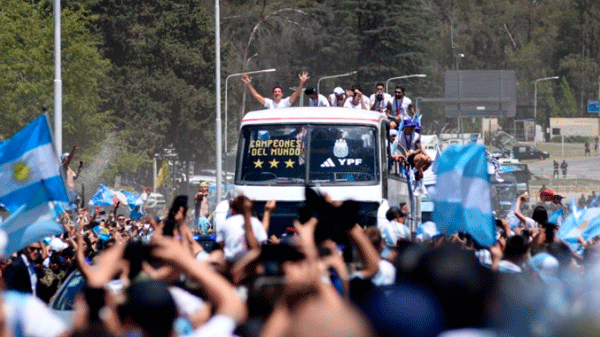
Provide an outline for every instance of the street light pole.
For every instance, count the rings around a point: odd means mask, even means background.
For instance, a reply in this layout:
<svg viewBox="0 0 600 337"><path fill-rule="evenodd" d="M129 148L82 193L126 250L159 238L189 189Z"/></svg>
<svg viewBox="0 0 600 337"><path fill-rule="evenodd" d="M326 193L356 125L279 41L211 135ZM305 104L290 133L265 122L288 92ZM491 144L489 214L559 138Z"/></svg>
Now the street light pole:
<svg viewBox="0 0 600 337"><path fill-rule="evenodd" d="M216 203L221 202L222 188L222 138L221 111L221 76L220 34L220 17L219 0L215 0L215 57L216 65L215 70L216 82L216 175Z"/></svg>
<svg viewBox="0 0 600 337"><path fill-rule="evenodd" d="M423 78L427 76L426 74L411 74L413 75L408 75L396 77L389 78L386 82L386 93L389 93L388 86L390 81L395 80L397 80L407 78L418 77Z"/></svg>
<svg viewBox="0 0 600 337"><path fill-rule="evenodd" d="M454 55L455 59L455 68L458 72L459 68L459 64L458 60L459 58L463 58L466 56L462 53Z"/></svg>
<svg viewBox="0 0 600 337"><path fill-rule="evenodd" d="M59 157L62 152L62 90L61 67L61 5L60 0L54 0L54 9L53 7L54 15L54 64L55 68L54 91L54 129L55 147Z"/></svg>
<svg viewBox="0 0 600 337"><path fill-rule="evenodd" d="M228 81L231 77L244 75L260 73L274 72L276 71L275 67L270 69L267 69L255 71L231 74L226 77L225 86L225 95L224 99L225 103L224 111L225 115L224 120L224 132L223 139L224 137L225 160L225 172L227 169L227 164L228 142ZM225 183L227 186L227 172L226 171L225 177Z"/></svg>
<svg viewBox="0 0 600 337"><path fill-rule="evenodd" d="M534 81L534 142L537 135L536 133L537 127L537 86L538 82L548 80L554 80L559 79L558 75L553 77L549 77L538 79Z"/></svg>
<svg viewBox="0 0 600 337"><path fill-rule="evenodd" d="M353 71L348 73L343 74L328 76L322 77L318 79L317 84L317 93L321 94L320 89L320 84L321 80L326 79L336 78L349 76L353 75L357 73L357 71Z"/></svg>

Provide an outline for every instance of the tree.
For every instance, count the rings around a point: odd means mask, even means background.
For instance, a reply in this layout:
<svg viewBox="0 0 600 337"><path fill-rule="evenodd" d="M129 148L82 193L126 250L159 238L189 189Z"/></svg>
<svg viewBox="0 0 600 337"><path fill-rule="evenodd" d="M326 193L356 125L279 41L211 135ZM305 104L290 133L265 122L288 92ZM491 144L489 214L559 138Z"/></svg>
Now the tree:
<svg viewBox="0 0 600 337"><path fill-rule="evenodd" d="M54 91L53 81L54 75L53 39L54 25L52 12L41 4L32 4L19 0L0 0L0 7L0 94L0 111L2 111L2 123L0 123L0 135L8 137L39 115L45 106L52 112ZM85 28L96 18L81 10L67 8L62 10L62 64L63 92L63 147L68 148L76 141L88 157L96 150L96 144L103 137L109 113L98 110L99 97L98 87L108 70L110 65L108 61L102 58L97 49L99 41Z"/></svg>
<svg viewBox="0 0 600 337"><path fill-rule="evenodd" d="M101 90L103 108L112 110L114 117L112 121L119 132L118 138L124 144L110 169L113 174L124 173L139 184L150 183L150 165L153 155L173 146L182 161L196 160L200 165L207 165L213 156L214 140L213 114L214 100L212 93L214 89L214 35L209 17L200 2L189 0L168 1L164 0L143 1L101 0L86 3L100 17L92 28L101 35L104 42L101 51L115 64Z"/></svg>

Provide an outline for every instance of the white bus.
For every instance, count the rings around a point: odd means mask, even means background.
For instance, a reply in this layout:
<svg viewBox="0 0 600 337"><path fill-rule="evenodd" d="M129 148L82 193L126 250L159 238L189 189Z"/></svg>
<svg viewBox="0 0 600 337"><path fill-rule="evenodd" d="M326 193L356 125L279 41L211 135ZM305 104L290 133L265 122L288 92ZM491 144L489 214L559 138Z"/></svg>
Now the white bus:
<svg viewBox="0 0 600 337"><path fill-rule="evenodd" d="M242 193L254 201L256 213L261 217L265 202L272 199L277 200L277 209L272 217L269 235L279 235L290 226L305 198L304 193L306 185L314 186L319 190L328 194L335 200L353 199L359 203L359 221L365 225L376 225L378 221L385 220L385 212L392 206L398 206L400 202L410 203L407 184L404 175L395 173L397 165L390 164L387 148L385 116L373 111L339 108L300 107L283 109L254 111L246 114L242 120L238 146L234 185L235 193ZM217 206L215 217L217 226L225 218L227 210L227 200Z"/></svg>

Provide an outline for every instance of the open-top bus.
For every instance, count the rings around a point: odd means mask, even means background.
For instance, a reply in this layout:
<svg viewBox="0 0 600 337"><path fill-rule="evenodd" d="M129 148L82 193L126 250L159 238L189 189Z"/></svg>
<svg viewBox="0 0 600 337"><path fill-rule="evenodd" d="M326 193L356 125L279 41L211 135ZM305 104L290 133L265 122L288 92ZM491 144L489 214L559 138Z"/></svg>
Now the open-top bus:
<svg viewBox="0 0 600 337"><path fill-rule="evenodd" d="M273 199L277 201L277 208L271 219L270 234L280 235L292 222L304 200L304 189L306 185L314 186L319 190L330 195L333 200L353 199L359 203L359 221L364 225L376 225L378 220L384 220L386 211L392 206L398 206L401 201L410 203L407 183L404 175L398 174L397 166L389 163L386 123L385 115L373 111L339 108L300 107L272 110L263 110L246 113L242 121L239 136L234 188L237 193L242 193L254 201L256 214L261 217L266 201ZM216 226L225 219L228 206L225 200L216 209Z"/></svg>

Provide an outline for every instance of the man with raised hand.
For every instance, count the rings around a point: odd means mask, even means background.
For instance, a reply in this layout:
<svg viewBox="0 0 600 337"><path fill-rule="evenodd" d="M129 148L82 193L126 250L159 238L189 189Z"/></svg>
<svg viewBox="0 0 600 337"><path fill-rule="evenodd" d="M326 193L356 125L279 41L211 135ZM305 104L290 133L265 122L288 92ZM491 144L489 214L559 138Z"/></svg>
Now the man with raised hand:
<svg viewBox="0 0 600 337"><path fill-rule="evenodd" d="M290 96L284 99L283 96L283 89L279 86L275 86L272 93L273 99L266 98L259 94L256 90L252 85L252 77L248 77L247 75L243 75L241 79L247 87L253 97L263 106L268 109L272 109L285 108L290 107L295 101L298 97L307 80L309 79L308 72L304 71L299 76L299 83L294 93Z"/></svg>

